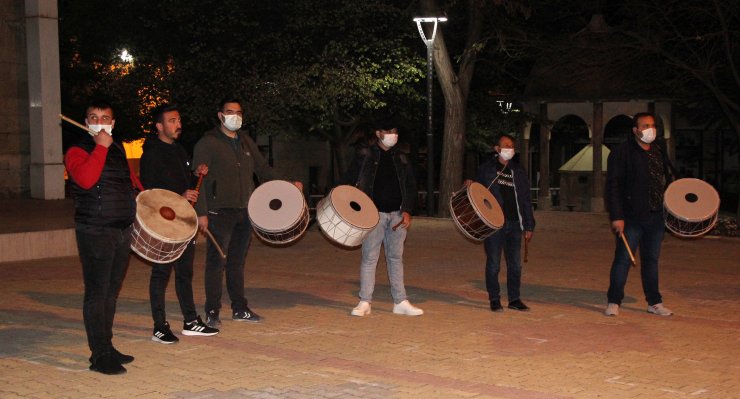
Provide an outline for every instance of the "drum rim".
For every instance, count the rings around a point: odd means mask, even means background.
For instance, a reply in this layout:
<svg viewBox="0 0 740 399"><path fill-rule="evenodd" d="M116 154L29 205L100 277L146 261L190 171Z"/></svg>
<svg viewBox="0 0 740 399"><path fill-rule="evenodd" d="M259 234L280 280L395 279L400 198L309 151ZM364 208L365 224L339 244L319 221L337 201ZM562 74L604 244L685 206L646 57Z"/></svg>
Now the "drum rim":
<svg viewBox="0 0 740 399"><path fill-rule="evenodd" d="M150 231L149 227L142 219L138 212L135 214L135 224L139 225L146 230L146 232L155 238L167 243L175 243L175 244L189 241L193 239L197 233L198 229L197 214L194 208L190 207L189 209L192 210L192 215L194 215L195 224L192 230L186 238L176 240L166 237L155 231ZM173 194L179 198L185 200L183 197L169 190L156 188L152 188L141 192L136 198L137 207L138 207L141 195L147 192L165 192L169 195Z"/></svg>
<svg viewBox="0 0 740 399"><path fill-rule="evenodd" d="M307 205L304 194L293 183L283 180L273 180L262 184L254 190L250 197L247 207L247 214L250 221L255 228L258 227L264 231L273 232L277 232L292 228L294 226L300 222L304 212L307 210ZM255 195L263 186L266 190L268 185L277 185L289 187L297 192L302 200L303 205L301 211L295 219L285 228L281 230L278 229L274 230L261 227L254 219L250 210L250 206Z"/></svg>
<svg viewBox="0 0 740 399"><path fill-rule="evenodd" d="M503 210L493 194L484 186L477 182L473 182L468 186L466 191L470 198L470 191L474 185L480 186L483 191L489 194L493 199L496 206L500 212L502 222L500 226L495 226L485 218L481 218L485 224L497 230L501 229L505 222L505 217L503 213ZM477 206L476 202L471 200L470 202L473 207L478 211L481 209ZM476 212L479 216L480 216L480 213Z"/></svg>
<svg viewBox="0 0 740 399"><path fill-rule="evenodd" d="M700 179L694 178L683 178L674 181L668 185L664 194L663 205L665 211L677 219L687 222L701 222L709 220L716 216L719 212L720 202L719 194L712 185ZM700 216L691 215L693 217L678 215L675 210L671 208L669 201L672 200L672 193L681 189L688 184L697 184L706 189L706 193L710 195L709 201L713 202L716 207L711 213ZM685 194L679 191L676 196L676 197L680 198L680 194ZM682 200L676 200L680 202Z"/></svg>
<svg viewBox="0 0 740 399"><path fill-rule="evenodd" d="M254 229L255 234L262 240L271 244L279 245L283 245L291 243L299 239L304 234L307 229L310 220L307 207L305 207L303 213L296 222L287 228L288 229L282 230L284 234L294 229L298 228L301 231L288 240L284 240L280 241L265 237L263 234L280 234L280 231L264 231L264 229Z"/></svg>
<svg viewBox="0 0 740 399"><path fill-rule="evenodd" d="M361 230L365 230L369 231L373 229L378 225L379 221L379 212L377 209L377 207L369 196L360 189L350 185L341 185L333 188L330 192L321 202L327 199L331 202L332 208L335 212L342 220L348 224ZM360 193L364 196L369 200L369 204L371 204L375 210L376 218L375 222L372 226L366 227L360 226L347 220L337 211L337 207L334 206L335 203L331 194L332 194L336 188L343 187L349 187L355 190Z"/></svg>

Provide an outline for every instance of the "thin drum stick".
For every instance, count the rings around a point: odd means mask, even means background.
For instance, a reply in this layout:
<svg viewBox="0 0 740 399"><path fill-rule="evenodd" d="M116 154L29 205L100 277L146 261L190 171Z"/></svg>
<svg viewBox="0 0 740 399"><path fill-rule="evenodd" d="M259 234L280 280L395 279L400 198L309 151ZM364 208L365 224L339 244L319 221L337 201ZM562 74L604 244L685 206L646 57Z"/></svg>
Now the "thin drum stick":
<svg viewBox="0 0 740 399"><path fill-rule="evenodd" d="M194 190L197 192L199 192L203 179L203 175L201 174L200 173L198 181ZM193 206L195 205L195 202L193 201L189 201L192 207Z"/></svg>
<svg viewBox="0 0 740 399"><path fill-rule="evenodd" d="M527 263L528 261L528 241L525 237L524 256L524 260L523 258L524 263Z"/></svg>
<svg viewBox="0 0 740 399"><path fill-rule="evenodd" d="M97 133L85 126L72 119L67 117L62 114L59 114L62 120L63 120L71 124L84 130L89 134L92 136L96 136L98 134Z"/></svg>
<svg viewBox="0 0 740 399"><path fill-rule="evenodd" d="M629 245L627 241L626 235L625 235L623 231L620 235L620 236L628 252L631 262L632 266L635 267L636 263L635 258Z"/></svg>
<svg viewBox="0 0 740 399"><path fill-rule="evenodd" d="M206 229L205 232L209 238L216 248L220 255L225 260L227 256L224 253L222 249L219 245L210 231L211 230Z"/></svg>

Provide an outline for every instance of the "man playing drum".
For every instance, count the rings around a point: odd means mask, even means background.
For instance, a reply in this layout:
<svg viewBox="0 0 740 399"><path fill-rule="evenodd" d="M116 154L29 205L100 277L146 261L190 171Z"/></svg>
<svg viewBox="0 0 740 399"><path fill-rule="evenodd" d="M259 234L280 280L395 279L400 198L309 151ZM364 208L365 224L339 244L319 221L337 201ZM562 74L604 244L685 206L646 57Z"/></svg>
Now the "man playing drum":
<svg viewBox="0 0 740 399"><path fill-rule="evenodd" d="M70 185L75 204L75 229L85 288L83 310L83 317L89 346L92 352L90 369L105 374L124 374L127 370L121 365L134 361L133 356L123 354L112 346L112 330L118 296L128 267L131 237L131 227L135 217L137 189L142 190L140 182L130 170L123 147L112 139L112 132L115 122L112 106L105 101L95 100L87 106L85 122L92 135L82 134L79 141L67 150L65 157L65 166L71 178Z"/></svg>
<svg viewBox="0 0 740 399"><path fill-rule="evenodd" d="M416 184L412 166L407 157L394 147L398 139L398 132L395 125L389 120L385 119L376 124L375 135L378 144L360 148L344 179L346 184L355 185L372 199L379 212L379 223L365 238L362 243L362 257L360 269L360 303L350 312L354 316L364 316L370 314L375 281L376 266L379 259L381 245L384 246L392 297L394 302L393 313L412 316L423 315L423 310L412 305L407 299L403 278L403 251L407 230L411 223L411 214L416 196Z"/></svg>
<svg viewBox="0 0 740 399"><path fill-rule="evenodd" d="M490 304L491 312L503 312L500 297L500 287L498 279L502 251L505 257L507 268L507 282L508 308L520 311L528 311L529 307L520 299L521 273L521 247L522 237L528 242L532 238L535 225L529 183L525 169L512 159L515 154L515 139L507 134L501 134L494 147L495 155L480 166L477 173L476 181L489 189L501 206L505 219L503 227L485 239L484 244L486 256L485 278Z"/></svg>
<svg viewBox="0 0 740 399"><path fill-rule="evenodd" d="M226 252L226 260L221 257L213 243L208 242L206 258L205 279L207 326L215 328L221 324L220 315L223 275L225 270L227 290L231 301L232 320L258 323L263 319L249 308L244 292L244 267L252 232L252 228L247 212L247 205L254 188L254 174L263 182L273 179L273 171L252 139L241 130L243 114L241 103L238 99L223 99L219 105L217 115L220 125L205 133L195 146L193 164L208 164L209 172L202 182L203 192L195 206L198 216L199 229L204 232L209 229L219 245ZM295 185L302 191L302 183L295 181Z"/></svg>
<svg viewBox="0 0 740 399"><path fill-rule="evenodd" d="M624 235L633 253L639 247L643 290L648 304L647 313L670 317L673 313L663 305L659 290L658 263L665 227L663 212L664 192L669 183L673 180L671 164L660 147L653 143L656 137L655 119L653 115L648 113L638 113L633 118L632 136L609 154L605 187L605 200L611 223L611 229L616 235L616 248L610 274L610 283L607 295L608 302L605 312L605 316L617 316L624 296L624 290L631 262L629 254L621 236Z"/></svg>
<svg viewBox="0 0 740 399"><path fill-rule="evenodd" d="M155 107L152 117L157 136L146 139L140 163L140 176L145 189L161 188L180 194L193 204L198 201L198 191L193 190L194 177L191 171L190 160L184 148L176 141L181 133L181 121L178 107L174 104L166 104ZM194 302L192 284L195 249L195 240L189 243L180 257L176 261L162 264L151 262L152 269L149 286L150 301L154 326L152 340L164 344L173 344L178 342L178 338L173 334L166 319L165 308L165 292L173 267L175 272L175 288L183 318L182 334L190 336L211 336L217 334L219 330L207 326L197 314ZM208 167L202 164L197 167L195 175L208 174Z"/></svg>

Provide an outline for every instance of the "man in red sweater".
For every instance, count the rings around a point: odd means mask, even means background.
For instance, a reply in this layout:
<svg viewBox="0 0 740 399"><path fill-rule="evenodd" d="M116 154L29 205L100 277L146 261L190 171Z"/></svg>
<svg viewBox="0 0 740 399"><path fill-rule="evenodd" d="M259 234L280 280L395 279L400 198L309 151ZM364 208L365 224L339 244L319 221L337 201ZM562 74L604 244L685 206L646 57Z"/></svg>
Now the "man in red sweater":
<svg viewBox="0 0 740 399"><path fill-rule="evenodd" d="M117 300L128 265L131 237L131 227L135 217L136 208L135 197L142 188L140 183L130 170L122 145L113 141L112 133L115 122L111 105L103 101L92 101L86 109L86 125L96 135L80 134L79 141L67 150L65 157L65 166L70 176L71 192L75 202L75 227L78 250L82 268L85 288L83 310L83 317L89 346L92 353L90 369L105 374L122 374L127 371L122 365L134 360L133 356L122 354L112 346L112 329Z"/></svg>

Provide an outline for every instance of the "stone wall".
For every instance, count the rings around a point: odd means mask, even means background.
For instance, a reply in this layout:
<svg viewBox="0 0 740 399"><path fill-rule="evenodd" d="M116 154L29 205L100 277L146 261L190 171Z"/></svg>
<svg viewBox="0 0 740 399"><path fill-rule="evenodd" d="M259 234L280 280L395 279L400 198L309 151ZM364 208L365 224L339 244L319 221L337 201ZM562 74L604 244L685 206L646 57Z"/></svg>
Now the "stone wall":
<svg viewBox="0 0 740 399"><path fill-rule="evenodd" d="M29 166L30 160L28 98L28 86L24 5L22 1L0 1L0 198L19 197L28 197L30 193L30 181Z"/></svg>

